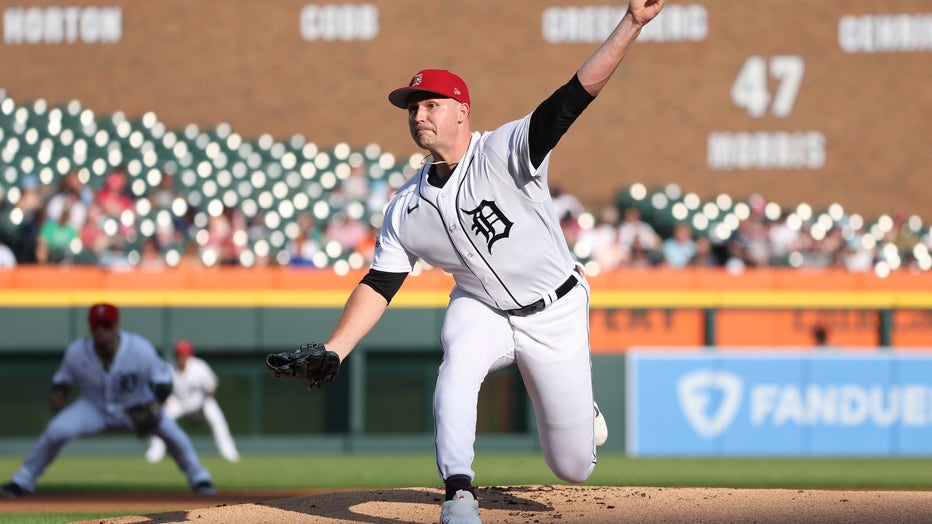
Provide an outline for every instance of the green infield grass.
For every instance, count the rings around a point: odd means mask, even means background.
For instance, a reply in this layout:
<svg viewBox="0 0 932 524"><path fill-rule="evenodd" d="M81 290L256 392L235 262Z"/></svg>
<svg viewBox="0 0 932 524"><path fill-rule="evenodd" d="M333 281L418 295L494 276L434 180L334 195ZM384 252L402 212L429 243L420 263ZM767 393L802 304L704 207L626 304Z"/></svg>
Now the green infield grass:
<svg viewBox="0 0 932 524"><path fill-rule="evenodd" d="M629 458L622 454L602 453L595 471L585 485L664 487L712 487L826 489L932 490L932 458ZM431 486L440 487L432 453L400 453L396 454L359 454L247 455L237 464L229 463L212 454L201 458L210 471L219 490L362 489ZM140 456L62 456L51 464L39 481L38 492L45 493L132 491L160 490L170 491L187 489L186 481L169 458L156 465L147 464ZM517 454L487 452L478 454L473 468L477 471L476 484L482 486L562 484L547 468L540 454L526 453ZM0 498L0 523L46 524L151 512L129 511L110 511L95 513L3 513ZM4 483L19 466L22 457L0 456L0 478Z"/></svg>

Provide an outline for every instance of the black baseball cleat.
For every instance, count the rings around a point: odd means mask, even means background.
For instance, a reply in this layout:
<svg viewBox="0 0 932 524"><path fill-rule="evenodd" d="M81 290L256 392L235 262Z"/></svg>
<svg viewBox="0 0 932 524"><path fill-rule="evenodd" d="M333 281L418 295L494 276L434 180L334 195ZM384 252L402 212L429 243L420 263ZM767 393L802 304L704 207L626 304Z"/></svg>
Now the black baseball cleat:
<svg viewBox="0 0 932 524"><path fill-rule="evenodd" d="M217 491L215 487L211 481L202 481L191 488L196 493L202 495L215 495Z"/></svg>
<svg viewBox="0 0 932 524"><path fill-rule="evenodd" d="M6 498L10 499L14 499L26 494L25 490L17 484L13 482L10 482L0 487L0 495Z"/></svg>

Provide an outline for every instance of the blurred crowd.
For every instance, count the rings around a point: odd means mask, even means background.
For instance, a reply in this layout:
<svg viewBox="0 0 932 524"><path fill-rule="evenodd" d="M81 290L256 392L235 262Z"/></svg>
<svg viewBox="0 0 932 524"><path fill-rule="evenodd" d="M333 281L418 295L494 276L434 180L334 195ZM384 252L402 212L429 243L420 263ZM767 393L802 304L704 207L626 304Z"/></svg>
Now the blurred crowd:
<svg viewBox="0 0 932 524"><path fill-rule="evenodd" d="M388 197L383 188L381 199L376 199L372 186L358 173L351 174L329 195L327 221L320 222L310 210L298 211L286 225L267 223L268 215L260 210L248 213L238 206L226 206L215 200L204 202L204 210L192 205L191 200L202 201L200 194L194 197L175 187L173 174L162 172L156 185L139 197L129 190L130 178L124 168L116 168L105 176L98 188L89 183L88 171L75 171L61 177L57 185L43 185L34 175L25 176L18 188L5 191L0 183L0 268L32 264L95 265L111 269L138 268L156 270L192 264L203 266L236 265L252 267L273 264L326 268L338 259L352 258L359 268L371 261L377 227L368 221L331 207L349 199L362 200L373 206L384 206ZM269 241L276 234L286 236L275 243ZM273 244L280 245L280 250L272 249Z"/></svg>
<svg viewBox="0 0 932 524"><path fill-rule="evenodd" d="M17 187L0 187L0 269L32 264L95 265L106 268L159 270L187 265L211 266L228 265L249 267L279 265L345 270L364 268L371 262L381 214L395 186L367 176L366 163L357 158L327 193L319 197L327 203L323 219L315 215L313 203L290 214L284 224L281 210L273 201L245 212L242 205L229 206L176 187L174 174L164 171L148 178L144 190L130 190L132 178L122 166L95 178L86 170L76 170L59 177L56 184L42 184L34 174L21 177ZM841 268L854 272L926 271L932 269L932 235L918 217L894 213L868 225L861 217L830 209L818 215L803 204L790 211L755 196L739 203L721 197L714 203L701 203L695 195L682 195L674 185L652 194L641 183L620 190L617 202L596 212L588 209L574 196L557 187L553 189L554 202L569 247L591 273L627 268L722 267L735 272L762 267Z"/></svg>
<svg viewBox="0 0 932 524"><path fill-rule="evenodd" d="M595 213L587 212L576 198L556 188L554 195L566 239L576 256L593 271L609 271L620 268L665 267L675 269L690 267L720 267L738 273L749 268L780 267L815 269L841 268L853 272L874 272L882 277L893 271L927 271L932 269L932 232L919 217L896 212L869 224L859 215L845 213L841 205L835 204L817 214L806 203L788 211L756 194L739 203L722 194L713 202L702 203L695 194L683 195L675 184L652 194L641 184L635 184L619 194L618 202Z"/></svg>
<svg viewBox="0 0 932 524"><path fill-rule="evenodd" d="M241 267L292 266L331 270L341 274L369 266L385 206L394 191L421 166L423 155L416 153L400 161L374 143L356 151L344 143L325 150L298 134L280 141L266 134L247 141L224 122L208 130L193 124L172 131L152 112L131 119L121 112L99 115L75 101L52 107L43 99L19 105L0 88L0 269L24 265L93 265L109 269L237 266ZM623 268L672 267L720 267L736 272L756 267L835 268L886 275L895 271L932 271L930 227L920 217L896 212L868 219L835 204L817 210L802 202L788 209L755 194L741 200L722 193L707 201L674 185L649 189L639 182L617 189L613 203L601 209L588 209L571 193L553 185L553 203L569 248L591 274Z"/></svg>

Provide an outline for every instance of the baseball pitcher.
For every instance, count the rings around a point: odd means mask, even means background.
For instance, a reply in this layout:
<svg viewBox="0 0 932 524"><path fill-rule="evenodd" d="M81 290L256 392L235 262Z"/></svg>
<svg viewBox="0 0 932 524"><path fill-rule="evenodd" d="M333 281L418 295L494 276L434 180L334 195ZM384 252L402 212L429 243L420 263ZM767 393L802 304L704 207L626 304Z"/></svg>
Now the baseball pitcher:
<svg viewBox="0 0 932 524"><path fill-rule="evenodd" d="M664 0L630 0L626 13L609 36L567 81L526 115L486 133L475 132L470 127L471 98L464 79L444 69L424 69L387 97L392 104L405 111L408 129L415 143L430 154L420 169L396 192L387 208L370 270L351 294L333 331L323 344L311 344L295 352L268 356L267 365L277 376L306 378L318 385L333 378L340 364L378 321L418 259L452 274L455 281L441 331L443 355L434 392L435 441L438 472L446 487L446 501L441 504L441 523L469 524L480 523L472 470L479 389L488 373L515 363L520 371L535 412L543 457L555 475L568 482L584 482L596 465L597 432L605 433L604 422L593 402L589 340L589 285L568 249L558 221L548 185L548 167L551 150L607 83L644 26L661 11Z"/></svg>

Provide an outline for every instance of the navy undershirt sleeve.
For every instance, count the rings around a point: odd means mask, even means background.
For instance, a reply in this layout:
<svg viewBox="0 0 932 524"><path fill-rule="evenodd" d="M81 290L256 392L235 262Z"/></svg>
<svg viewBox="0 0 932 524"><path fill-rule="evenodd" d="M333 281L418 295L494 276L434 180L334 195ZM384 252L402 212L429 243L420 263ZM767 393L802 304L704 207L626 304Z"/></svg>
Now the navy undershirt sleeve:
<svg viewBox="0 0 932 524"><path fill-rule="evenodd" d="M535 168L539 167L548 153L552 150L571 125L577 118L595 98L587 92L575 74L567 84L560 87L549 97L538 106L531 115L528 140L530 159Z"/></svg>
<svg viewBox="0 0 932 524"><path fill-rule="evenodd" d="M409 273L401 273L387 272L371 269L359 283L367 285L385 298L388 304L397 292Z"/></svg>

